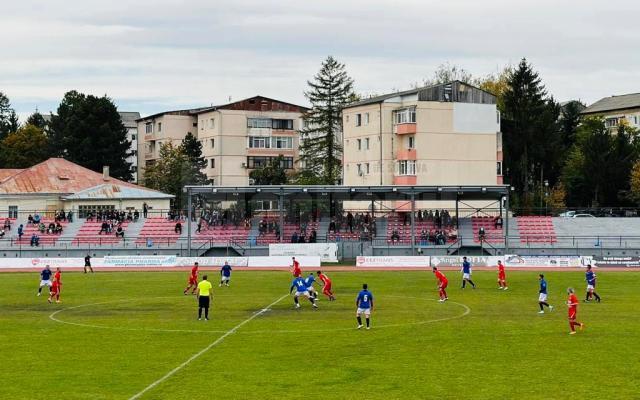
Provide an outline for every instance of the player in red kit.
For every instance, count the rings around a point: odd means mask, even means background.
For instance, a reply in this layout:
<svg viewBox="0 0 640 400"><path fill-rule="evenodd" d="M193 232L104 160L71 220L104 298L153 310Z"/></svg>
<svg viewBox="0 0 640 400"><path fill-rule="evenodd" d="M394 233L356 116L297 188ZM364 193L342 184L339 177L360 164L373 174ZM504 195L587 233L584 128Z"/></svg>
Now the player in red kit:
<svg viewBox="0 0 640 400"><path fill-rule="evenodd" d="M55 274L54 273L53 283L51 287L50 294L48 300L50 304L54 298L56 299L56 303L60 303L61 281L61 272L60 268L57 268Z"/></svg>
<svg viewBox="0 0 640 400"><path fill-rule="evenodd" d="M438 280L438 285L440 300L438 301L443 302L447 300L448 300L447 294L446 292L446 288L448 285L448 280L445 275L441 272L435 267L433 267L433 272Z"/></svg>
<svg viewBox="0 0 640 400"><path fill-rule="evenodd" d="M498 281L499 289L502 290L507 290L508 288L506 282L506 277L505 270L504 266L500 260L498 262Z"/></svg>
<svg viewBox="0 0 640 400"><path fill-rule="evenodd" d="M573 288L568 288L567 292L569 296L567 301L568 311L568 315L570 330L570 334L576 334L575 327L578 326L580 330L584 329L584 325L576 320L577 316L577 309L579 301L575 293Z"/></svg>
<svg viewBox="0 0 640 400"><path fill-rule="evenodd" d="M320 271L317 271L317 275L319 280L323 282L323 294L328 297L330 301L332 301L336 300L336 299L331 290L332 286L332 281L328 278L329 277Z"/></svg>
<svg viewBox="0 0 640 400"><path fill-rule="evenodd" d="M187 295L187 293L190 289L192 290L192 294L195 294L198 286L198 275L199 263L195 262L193 267L192 268L190 276L189 275L188 285L184 291L184 295Z"/></svg>
<svg viewBox="0 0 640 400"><path fill-rule="evenodd" d="M294 258L296 257L292 257L292 269L293 267L292 273L294 277L301 277L302 273L299 262Z"/></svg>

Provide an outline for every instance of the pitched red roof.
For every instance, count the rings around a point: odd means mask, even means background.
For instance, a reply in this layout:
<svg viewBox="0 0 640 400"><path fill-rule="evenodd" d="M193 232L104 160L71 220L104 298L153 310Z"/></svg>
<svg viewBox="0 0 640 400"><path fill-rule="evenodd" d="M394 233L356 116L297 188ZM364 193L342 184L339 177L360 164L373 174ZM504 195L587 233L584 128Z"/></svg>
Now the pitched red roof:
<svg viewBox="0 0 640 400"><path fill-rule="evenodd" d="M129 187L140 188L139 186L111 177L106 181L101 174L61 158L51 158L34 166L23 170L0 170L0 177L4 175L5 179L0 179L0 194L39 193L53 193L66 194L75 193L99 185L110 183ZM12 174L8 171L17 171Z"/></svg>
<svg viewBox="0 0 640 400"><path fill-rule="evenodd" d="M7 178L11 177L11 176L15 175L20 172L24 170L20 169L0 169L0 182L1 182Z"/></svg>

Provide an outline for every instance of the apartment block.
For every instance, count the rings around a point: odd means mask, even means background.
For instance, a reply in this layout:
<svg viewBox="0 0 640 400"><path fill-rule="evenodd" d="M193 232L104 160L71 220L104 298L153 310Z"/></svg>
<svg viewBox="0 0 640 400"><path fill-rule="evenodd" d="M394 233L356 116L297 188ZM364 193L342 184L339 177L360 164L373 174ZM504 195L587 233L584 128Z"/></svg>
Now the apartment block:
<svg viewBox="0 0 640 400"><path fill-rule="evenodd" d="M448 83L378 96L351 104L343 110L343 127L344 141L343 172L345 185L425 185L429 186L468 185L494 185L503 183L502 168L502 143L500 129L500 116L496 106L496 96L462 82L455 81ZM420 207L447 207L452 205L434 202L433 204L421 203ZM406 209L408 204L392 204L395 209Z"/></svg>
<svg viewBox="0 0 640 400"><path fill-rule="evenodd" d="M301 106L260 96L250 98L227 104L188 110L173 111L153 115L139 120L138 125L139 129L145 132L144 141L139 144L141 157L146 165L155 162L159 157L159 150L162 143L171 142L178 146L188 131L193 134L202 142L203 154L207 161L207 166L204 172L214 185L222 186L251 185L249 177L250 172L265 165L274 158L283 156L282 167L293 172L297 166L299 157L299 130L302 125L302 116L308 109ZM145 173L141 169L140 178Z"/></svg>
<svg viewBox="0 0 640 400"><path fill-rule="evenodd" d="M597 116L603 118L606 126L611 130L617 130L618 126L623 123L635 128L640 129L640 93L633 93L631 94L617 95L608 97L601 99L584 109L581 113L584 116Z"/></svg>
<svg viewBox="0 0 640 400"><path fill-rule="evenodd" d="M132 182L137 183L138 174L137 169L138 171L138 126L137 121L140 117L140 112L119 112L123 124L127 130L127 138L131 143L131 155L125 160L131 164L132 176L133 177Z"/></svg>

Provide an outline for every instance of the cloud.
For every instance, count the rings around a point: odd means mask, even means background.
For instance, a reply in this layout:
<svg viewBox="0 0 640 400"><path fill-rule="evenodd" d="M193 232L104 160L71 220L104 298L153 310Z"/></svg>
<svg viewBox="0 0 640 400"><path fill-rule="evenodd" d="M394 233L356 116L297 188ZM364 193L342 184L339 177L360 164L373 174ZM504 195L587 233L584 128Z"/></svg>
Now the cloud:
<svg viewBox="0 0 640 400"><path fill-rule="evenodd" d="M21 115L40 107L54 107L66 91L73 89L112 97L121 108L148 114L168 109L215 103L261 94L306 105L303 91L324 58L330 53L346 63L360 93L380 93L403 88L432 74L438 65L447 62L456 63L475 75L486 75L525 56L534 64L550 92L559 100L578 98L588 103L608 95L640 91L637 72L640 68L640 53L635 50L640 32L636 19L640 12L640 2L614 0L604 3L592 0L576 1L437 0L363 1L352 0L313 2L289 1L181 1L173 0L111 1L23 1L6 4L0 17L0 37L11 39L0 41L0 91L6 92Z"/></svg>

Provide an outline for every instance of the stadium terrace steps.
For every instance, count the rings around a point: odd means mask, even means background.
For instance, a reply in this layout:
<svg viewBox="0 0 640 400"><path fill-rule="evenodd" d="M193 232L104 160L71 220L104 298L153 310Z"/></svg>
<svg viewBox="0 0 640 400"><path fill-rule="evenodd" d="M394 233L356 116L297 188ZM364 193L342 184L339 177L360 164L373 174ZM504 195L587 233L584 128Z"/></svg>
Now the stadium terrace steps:
<svg viewBox="0 0 640 400"><path fill-rule="evenodd" d="M553 244L557 242L557 237L554 226L552 217L542 216L522 216L516 218L519 232L520 243Z"/></svg>
<svg viewBox="0 0 640 400"><path fill-rule="evenodd" d="M84 222L79 229L72 242L73 245L81 245L85 244L100 245L108 245L119 244L123 242L123 237L116 237L115 232L116 226L114 226L112 233L100 233L103 221L95 221L97 220L90 221L84 220ZM125 220L122 224L122 227L125 232L125 237L131 234L129 228L133 223Z"/></svg>
<svg viewBox="0 0 640 400"><path fill-rule="evenodd" d="M387 218L386 236L387 244L400 245L411 245L411 229L410 222L409 220L405 226L404 222L404 218L398 215L389 215ZM420 238L422 230L434 232L435 230L442 230L447 238L445 244L454 242L448 238L451 228L443 226L443 228L439 229L436 225L435 221L427 219L420 221L415 217L415 238L417 243L421 243L423 242ZM397 230L400 238L400 241L392 241L392 235L394 230Z"/></svg>
<svg viewBox="0 0 640 400"><path fill-rule="evenodd" d="M143 220L144 224L135 243L138 245L145 245L149 239L156 245L166 244L167 245L173 245L181 238L181 234L175 232L176 221L169 220L164 217L150 217ZM187 226L186 221L181 220L183 235L186 235Z"/></svg>
<svg viewBox="0 0 640 400"><path fill-rule="evenodd" d="M234 224L219 225L207 227L206 223L203 223L202 228L200 232L195 232L193 237L194 242L199 243L211 242L214 243L226 243L230 241L236 241L242 244L246 242L248 235L252 228L245 228L243 224L236 227Z"/></svg>
<svg viewBox="0 0 640 400"><path fill-rule="evenodd" d="M559 217L553 219L553 223L557 236L558 242L556 246L579 248L596 248L602 247L613 248L619 247L626 248L640 248L640 218L614 218L610 217L594 218L563 218Z"/></svg>
<svg viewBox="0 0 640 400"><path fill-rule="evenodd" d="M471 224L473 231L473 239L476 244L480 243L479 233L479 229L482 227L485 231L485 242L492 244L504 243L504 234L503 227L495 228L495 218L487 216L473 216L471 219Z"/></svg>
<svg viewBox="0 0 640 400"><path fill-rule="evenodd" d="M39 236L39 245L47 245L51 246L55 245L58 241L65 233L66 228L68 224L66 221L59 221L63 228L62 234L55 234L41 233L38 229L37 225L31 224L24 222L17 222L16 220L12 220L12 226L10 231L5 232L5 237L4 241L8 241L12 240L13 245L31 246L30 245L31 236L35 233ZM42 218L40 222L44 223L46 229L51 222L55 223L54 218ZM24 233L21 239L18 239L18 228L21 223L23 224L23 231ZM4 223L4 218L0 222Z"/></svg>

